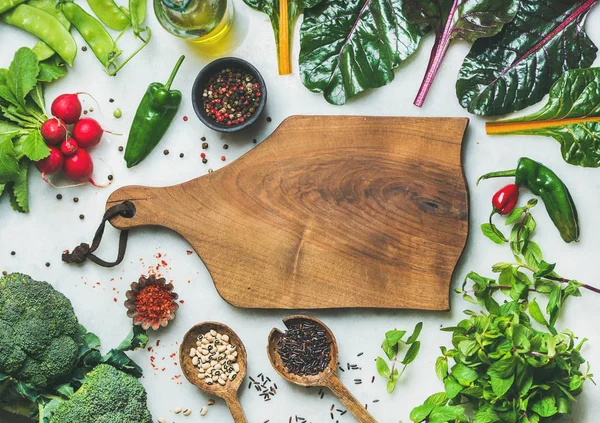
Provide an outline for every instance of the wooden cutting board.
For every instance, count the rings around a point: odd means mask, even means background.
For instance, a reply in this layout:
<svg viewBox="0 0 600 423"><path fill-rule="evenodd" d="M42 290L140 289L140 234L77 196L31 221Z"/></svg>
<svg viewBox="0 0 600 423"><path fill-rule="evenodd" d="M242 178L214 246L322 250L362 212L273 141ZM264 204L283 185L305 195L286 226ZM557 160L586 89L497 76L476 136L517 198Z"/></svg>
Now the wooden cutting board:
<svg viewBox="0 0 600 423"><path fill-rule="evenodd" d="M189 242L207 267L221 296L232 305L247 308L301 309L358 307L448 310L451 278L466 242L468 230L468 194L461 165L461 144L468 122L467 118L409 118L387 117L293 116L284 121L265 141L237 160L217 171L176 186L157 188L130 186L119 189L110 196L107 207L126 200L135 203L136 213L133 218L117 217L110 222L118 229L128 229L143 226L163 226L177 232Z"/></svg>

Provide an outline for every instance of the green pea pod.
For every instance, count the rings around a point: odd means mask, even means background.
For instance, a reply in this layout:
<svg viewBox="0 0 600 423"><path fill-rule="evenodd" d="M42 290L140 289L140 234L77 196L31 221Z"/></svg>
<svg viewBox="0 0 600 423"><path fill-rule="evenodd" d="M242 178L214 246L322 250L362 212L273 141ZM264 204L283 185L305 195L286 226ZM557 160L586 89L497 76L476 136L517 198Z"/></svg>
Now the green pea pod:
<svg viewBox="0 0 600 423"><path fill-rule="evenodd" d="M2 13L11 9L24 2L26 0L0 0L0 13Z"/></svg>
<svg viewBox="0 0 600 423"><path fill-rule="evenodd" d="M150 84L136 112L129 135L124 157L128 168L135 166L145 159L159 143L175 117L182 100L182 95L180 91L169 89L185 57L181 55L169 79L165 85L157 82Z"/></svg>
<svg viewBox="0 0 600 423"><path fill-rule="evenodd" d="M131 21L135 35L139 34L141 30L141 26L144 24L146 18L147 0L129 0L129 9L131 16Z"/></svg>
<svg viewBox="0 0 600 423"><path fill-rule="evenodd" d="M56 2L53 0L28 0L26 4L37 8L46 12L57 18L66 29L69 30L71 25L64 15L56 6ZM38 41L32 49L39 61L43 61L53 56L56 53L47 44L42 41Z"/></svg>
<svg viewBox="0 0 600 423"><path fill-rule="evenodd" d="M559 177L550 169L540 163L528 158L524 157L518 161L517 169L513 170L488 173L480 178L480 180L498 177L507 177L511 176L515 177L515 184L530 189L532 193L541 197L548 213L551 219L559 231L564 241L568 243L579 240L580 233L580 229L577 210L569 190Z"/></svg>
<svg viewBox="0 0 600 423"><path fill-rule="evenodd" d="M37 8L25 4L21 4L0 16L0 20L8 24L22 29L34 35L44 42L62 58L68 65L72 66L77 53L77 44L67 29L62 25L60 21L51 15Z"/></svg>
<svg viewBox="0 0 600 423"><path fill-rule="evenodd" d="M104 27L101 22L88 13L75 3L71 2L66 2L60 4L62 10L66 17L77 30L92 50L100 62L104 65L107 70L113 65L115 60L121 53L117 48L115 41Z"/></svg>
<svg viewBox="0 0 600 423"><path fill-rule="evenodd" d="M116 4L114 0L88 0L88 4L100 21L110 28L116 31L122 31L128 28L131 24L130 19L124 11Z"/></svg>

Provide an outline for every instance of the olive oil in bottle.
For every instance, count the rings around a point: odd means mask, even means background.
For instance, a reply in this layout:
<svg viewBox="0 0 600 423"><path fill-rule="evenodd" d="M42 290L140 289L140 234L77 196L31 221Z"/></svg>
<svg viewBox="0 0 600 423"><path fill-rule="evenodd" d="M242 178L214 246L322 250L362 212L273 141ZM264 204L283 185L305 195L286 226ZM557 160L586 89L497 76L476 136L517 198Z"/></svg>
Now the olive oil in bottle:
<svg viewBox="0 0 600 423"><path fill-rule="evenodd" d="M158 20L165 29L172 34L188 40L200 43L214 42L221 38L228 32L231 27L233 19L233 5L231 0L154 0L154 10Z"/></svg>

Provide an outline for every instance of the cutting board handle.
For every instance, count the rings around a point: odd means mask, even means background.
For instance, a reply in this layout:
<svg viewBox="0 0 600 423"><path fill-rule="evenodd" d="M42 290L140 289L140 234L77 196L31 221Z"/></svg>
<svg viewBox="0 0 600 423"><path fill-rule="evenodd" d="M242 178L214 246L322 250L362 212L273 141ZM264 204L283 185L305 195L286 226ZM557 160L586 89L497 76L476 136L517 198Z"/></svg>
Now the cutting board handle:
<svg viewBox="0 0 600 423"><path fill-rule="evenodd" d="M153 188L138 186L127 186L119 189L112 193L108 199L106 207L107 209L117 204L127 201L133 203L135 210L133 217L116 216L109 222L116 228L122 230L145 226L166 226L171 220L168 215L171 208L168 203L168 197L163 196L167 191L163 188Z"/></svg>

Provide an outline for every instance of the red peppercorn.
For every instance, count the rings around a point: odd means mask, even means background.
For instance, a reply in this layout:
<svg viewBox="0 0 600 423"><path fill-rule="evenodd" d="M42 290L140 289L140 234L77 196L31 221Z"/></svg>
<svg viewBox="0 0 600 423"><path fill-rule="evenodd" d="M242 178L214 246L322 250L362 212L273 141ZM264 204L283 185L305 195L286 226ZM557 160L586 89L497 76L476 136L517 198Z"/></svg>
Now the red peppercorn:
<svg viewBox="0 0 600 423"><path fill-rule="evenodd" d="M493 196L492 200L492 204L495 211L501 215L506 215L514 210L518 201L519 195L519 187L514 184L509 184L502 188Z"/></svg>

